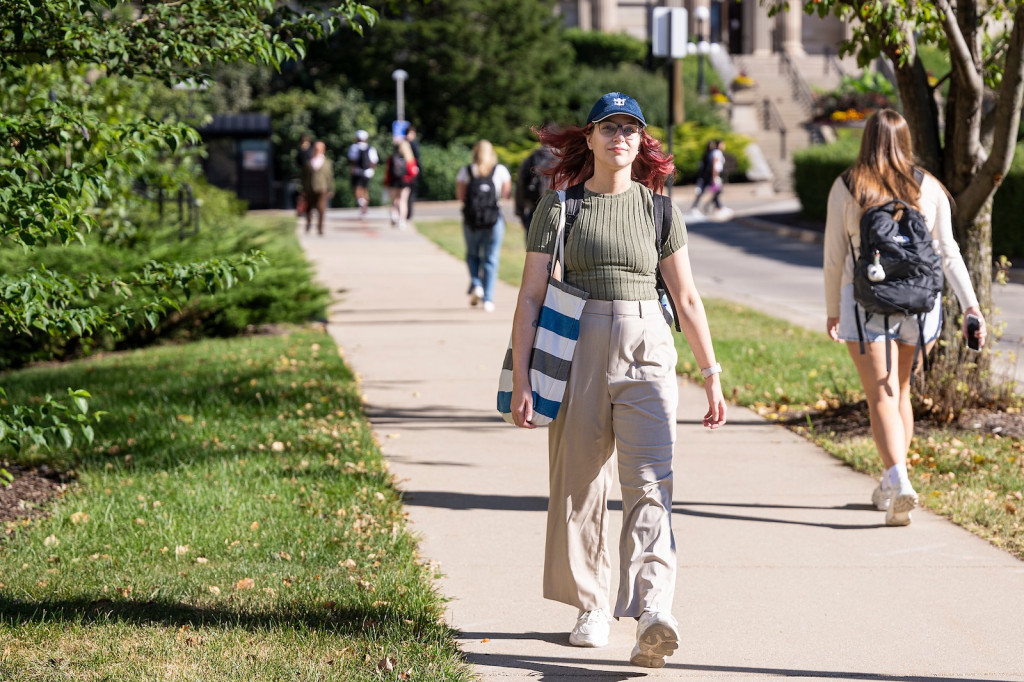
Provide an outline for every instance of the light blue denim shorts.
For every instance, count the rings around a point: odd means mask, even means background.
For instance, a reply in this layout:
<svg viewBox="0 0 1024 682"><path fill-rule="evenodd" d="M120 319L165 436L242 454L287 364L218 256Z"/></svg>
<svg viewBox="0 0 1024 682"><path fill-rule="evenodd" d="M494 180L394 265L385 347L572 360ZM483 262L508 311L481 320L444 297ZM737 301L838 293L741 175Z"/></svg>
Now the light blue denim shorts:
<svg viewBox="0 0 1024 682"><path fill-rule="evenodd" d="M852 283L842 287L840 318L838 333L841 341L860 341L857 326L857 316L860 316L864 342L877 342L889 338L907 345L917 345L920 334L920 329L916 315L909 316L898 314L888 316L888 330L885 329L886 316L879 314L866 314L862 307L856 304L853 297L853 287ZM923 324L925 345L937 339L941 330L942 316L941 294L937 294L933 309L924 315Z"/></svg>

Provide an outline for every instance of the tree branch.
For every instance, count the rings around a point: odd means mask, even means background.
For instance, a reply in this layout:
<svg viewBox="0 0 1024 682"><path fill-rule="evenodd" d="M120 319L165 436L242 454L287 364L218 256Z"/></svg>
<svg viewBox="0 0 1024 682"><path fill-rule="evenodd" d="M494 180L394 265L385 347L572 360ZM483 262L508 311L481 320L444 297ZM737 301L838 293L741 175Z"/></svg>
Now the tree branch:
<svg viewBox="0 0 1024 682"><path fill-rule="evenodd" d="M980 100L983 92L983 79L981 74L974 66L974 57L957 21L955 12L948 0L936 0L935 5L942 13L942 23L949 47L951 63L953 70L960 70L960 75L964 83L970 90L972 95Z"/></svg>
<svg viewBox="0 0 1024 682"><path fill-rule="evenodd" d="M1024 8L1019 7L1014 14L1014 20L1005 62L1002 81L997 92L992 139L992 148L987 158L968 186L958 199L959 208L967 215L972 215L987 201L1000 185L1012 162L1017 132L1021 117L1021 107L1024 100L1024 16Z"/></svg>

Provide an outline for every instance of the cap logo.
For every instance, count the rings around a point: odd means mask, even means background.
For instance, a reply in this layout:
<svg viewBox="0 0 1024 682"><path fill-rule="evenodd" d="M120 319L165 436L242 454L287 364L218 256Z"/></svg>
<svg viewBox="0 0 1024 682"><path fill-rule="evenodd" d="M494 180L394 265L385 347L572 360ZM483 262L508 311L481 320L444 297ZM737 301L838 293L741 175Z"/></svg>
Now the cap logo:
<svg viewBox="0 0 1024 682"><path fill-rule="evenodd" d="M613 103L617 106L624 106L626 103L626 99L624 98L614 98Z"/></svg>

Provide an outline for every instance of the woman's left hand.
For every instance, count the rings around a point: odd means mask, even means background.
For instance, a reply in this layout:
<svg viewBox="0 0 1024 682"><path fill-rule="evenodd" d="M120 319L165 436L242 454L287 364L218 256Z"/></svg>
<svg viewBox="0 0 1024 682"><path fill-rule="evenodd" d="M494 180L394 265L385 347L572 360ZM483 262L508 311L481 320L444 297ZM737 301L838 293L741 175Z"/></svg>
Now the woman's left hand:
<svg viewBox="0 0 1024 682"><path fill-rule="evenodd" d="M726 403L722 391L719 377L717 374L705 379L705 390L707 395L709 408L708 412L703 416L703 426L712 429L718 428L726 423Z"/></svg>
<svg viewBox="0 0 1024 682"><path fill-rule="evenodd" d="M984 347L987 335L987 326L985 318L977 306L973 306L965 310L963 325L962 331L966 339L968 334L967 323L967 316L972 315L978 318L980 323L976 335L979 341L979 348Z"/></svg>

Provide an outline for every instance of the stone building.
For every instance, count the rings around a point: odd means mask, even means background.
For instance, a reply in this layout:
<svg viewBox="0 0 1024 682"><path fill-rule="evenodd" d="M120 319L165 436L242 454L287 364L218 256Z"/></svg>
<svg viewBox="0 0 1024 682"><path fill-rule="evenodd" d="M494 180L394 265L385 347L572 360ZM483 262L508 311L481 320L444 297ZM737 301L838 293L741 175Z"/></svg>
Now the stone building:
<svg viewBox="0 0 1024 682"><path fill-rule="evenodd" d="M558 3L559 10L567 25L610 33L624 32L642 39L649 38L650 15L655 7L685 7L688 11L688 35L722 45L731 54L760 56L781 52L792 55L835 53L837 44L847 35L847 26L832 15L825 18L804 14L799 0L791 0L791 9L772 17L758 0L569 0ZM698 25L696 9L699 5L707 8L709 20Z"/></svg>

